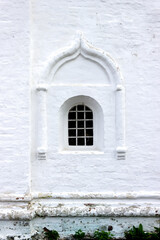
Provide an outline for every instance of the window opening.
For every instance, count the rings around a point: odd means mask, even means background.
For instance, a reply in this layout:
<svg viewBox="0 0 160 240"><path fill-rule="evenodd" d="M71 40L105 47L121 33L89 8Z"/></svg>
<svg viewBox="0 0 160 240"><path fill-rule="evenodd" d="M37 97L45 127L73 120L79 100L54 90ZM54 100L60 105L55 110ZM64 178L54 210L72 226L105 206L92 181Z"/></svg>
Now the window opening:
<svg viewBox="0 0 160 240"><path fill-rule="evenodd" d="M88 107L82 104L81 105L77 105L73 107L69 110L68 117L68 144L71 146L92 146L93 144L93 114L92 110Z"/></svg>

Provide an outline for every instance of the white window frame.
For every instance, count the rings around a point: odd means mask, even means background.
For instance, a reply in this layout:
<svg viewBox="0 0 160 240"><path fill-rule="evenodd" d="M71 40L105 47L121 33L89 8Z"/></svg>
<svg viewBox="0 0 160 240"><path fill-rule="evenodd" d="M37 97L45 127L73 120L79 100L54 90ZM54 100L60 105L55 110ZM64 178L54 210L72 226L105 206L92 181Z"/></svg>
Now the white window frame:
<svg viewBox="0 0 160 240"><path fill-rule="evenodd" d="M88 151L103 151L104 135L103 113L102 109L96 100L90 97L86 96L76 96L69 99L61 106L60 113L60 125L59 129L60 135L60 145L59 143L60 150L65 151L83 151L81 152ZM93 113L93 134L94 138L93 145L89 146L72 146L68 144L68 116L69 110L73 107L77 105L80 105L83 104L91 109Z"/></svg>

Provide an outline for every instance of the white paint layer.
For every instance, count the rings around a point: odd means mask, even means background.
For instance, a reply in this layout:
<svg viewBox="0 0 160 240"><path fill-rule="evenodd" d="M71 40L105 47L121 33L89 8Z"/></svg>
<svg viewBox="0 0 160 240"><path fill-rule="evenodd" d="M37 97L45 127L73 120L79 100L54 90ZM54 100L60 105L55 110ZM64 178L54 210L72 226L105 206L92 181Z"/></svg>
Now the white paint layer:
<svg viewBox="0 0 160 240"><path fill-rule="evenodd" d="M159 208L159 193L160 171L159 154L160 131L159 122L160 117L159 78L160 74L159 61L160 42L159 31L159 14L160 2L148 0L127 1L123 0L105 0L101 1L93 0L76 1L70 0L24 0L0 1L0 42L1 46L0 61L0 148L1 152L0 165L0 237L5 240L7 235L24 238L30 237L37 229L41 231L44 226L58 230L63 237L80 229L92 232L97 228L103 228L107 225L113 225L113 230L116 236L122 236L123 231L134 224L143 223L146 230L151 230L154 226L158 226ZM97 149L66 149L62 139L63 119L60 118L60 110L64 103L77 96L84 96L94 99L102 109L104 118L101 122L103 133Z"/></svg>

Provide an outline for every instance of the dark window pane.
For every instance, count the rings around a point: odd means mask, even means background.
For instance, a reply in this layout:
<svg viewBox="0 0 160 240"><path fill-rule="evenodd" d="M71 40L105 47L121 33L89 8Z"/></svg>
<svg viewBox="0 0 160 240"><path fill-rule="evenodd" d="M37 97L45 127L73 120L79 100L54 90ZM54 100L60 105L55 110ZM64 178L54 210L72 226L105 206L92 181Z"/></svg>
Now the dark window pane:
<svg viewBox="0 0 160 240"><path fill-rule="evenodd" d="M76 112L69 112L69 119L76 119Z"/></svg>
<svg viewBox="0 0 160 240"><path fill-rule="evenodd" d="M77 108L78 111L83 111L84 109L84 105L78 105Z"/></svg>
<svg viewBox="0 0 160 240"><path fill-rule="evenodd" d="M86 111L91 110L89 107L85 106L85 109Z"/></svg>
<svg viewBox="0 0 160 240"><path fill-rule="evenodd" d="M69 136L76 136L76 130L69 130Z"/></svg>
<svg viewBox="0 0 160 240"><path fill-rule="evenodd" d="M93 145L93 138L86 138L86 145L88 146L91 145L89 146Z"/></svg>
<svg viewBox="0 0 160 240"><path fill-rule="evenodd" d="M78 112L78 119L84 119L84 112Z"/></svg>
<svg viewBox="0 0 160 240"><path fill-rule="evenodd" d="M71 128L76 128L76 121L69 121L68 123L68 127Z"/></svg>
<svg viewBox="0 0 160 240"><path fill-rule="evenodd" d="M78 128L84 128L84 121L78 121Z"/></svg>
<svg viewBox="0 0 160 240"><path fill-rule="evenodd" d="M78 145L84 145L84 138L78 138Z"/></svg>
<svg viewBox="0 0 160 240"><path fill-rule="evenodd" d="M76 145L76 138L69 138L69 145Z"/></svg>
<svg viewBox="0 0 160 240"><path fill-rule="evenodd" d="M93 129L86 129L86 136L93 136Z"/></svg>
<svg viewBox="0 0 160 240"><path fill-rule="evenodd" d="M92 146L93 144L93 114L92 110L88 107L82 104L80 104L71 108L68 114L68 144L71 146L83 146L87 145L88 146Z"/></svg>
<svg viewBox="0 0 160 240"><path fill-rule="evenodd" d="M84 131L85 130L82 129L78 130L78 136L84 136Z"/></svg>
<svg viewBox="0 0 160 240"><path fill-rule="evenodd" d="M92 120L90 121L86 121L86 128L92 128L93 126L93 121Z"/></svg>
<svg viewBox="0 0 160 240"><path fill-rule="evenodd" d="M69 110L72 111L76 111L76 105L75 107L73 107Z"/></svg>
<svg viewBox="0 0 160 240"><path fill-rule="evenodd" d="M93 113L91 112L86 112L86 119L92 119L93 117Z"/></svg>

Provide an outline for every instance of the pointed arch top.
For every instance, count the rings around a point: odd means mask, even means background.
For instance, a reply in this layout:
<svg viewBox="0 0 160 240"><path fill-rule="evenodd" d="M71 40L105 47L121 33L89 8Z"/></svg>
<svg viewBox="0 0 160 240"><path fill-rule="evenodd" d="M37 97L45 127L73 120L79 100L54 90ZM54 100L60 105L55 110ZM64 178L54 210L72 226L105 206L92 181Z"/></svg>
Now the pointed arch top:
<svg viewBox="0 0 160 240"><path fill-rule="evenodd" d="M123 85L123 79L118 65L114 59L106 52L102 50L95 47L86 40L82 32L78 32L76 37L75 39L70 46L64 48L51 55L47 62L41 81L42 84L51 84L52 80L53 79L55 74L62 65L63 64L69 61L74 59L80 55L97 63L102 66L105 71L106 71L110 78L112 83L117 86L117 89L122 87Z"/></svg>

